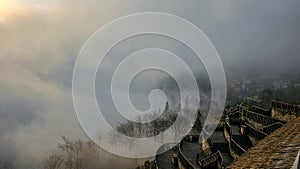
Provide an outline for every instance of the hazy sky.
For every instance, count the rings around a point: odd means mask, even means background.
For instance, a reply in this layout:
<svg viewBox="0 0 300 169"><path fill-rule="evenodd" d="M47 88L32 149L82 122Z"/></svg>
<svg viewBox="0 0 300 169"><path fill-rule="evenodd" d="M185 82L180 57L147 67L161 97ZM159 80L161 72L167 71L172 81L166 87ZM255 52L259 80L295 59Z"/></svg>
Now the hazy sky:
<svg viewBox="0 0 300 169"><path fill-rule="evenodd" d="M72 103L71 90L71 82L73 67L80 48L91 34L106 23L121 16L138 12L154 11L175 14L188 20L200 28L208 36L215 46L222 60L228 77L247 74L258 75L262 77L278 75L278 79L289 72L299 73L300 51L300 0L253 0L249 1L243 0L222 1L212 0L199 1L169 0L163 1L159 0L145 1L138 0L122 1L113 0L101 1L94 0L88 1L62 0L0 0L0 151L0 160L11 159L18 167L23 166L30 168L54 149L62 134L74 138L86 138L77 121Z"/></svg>

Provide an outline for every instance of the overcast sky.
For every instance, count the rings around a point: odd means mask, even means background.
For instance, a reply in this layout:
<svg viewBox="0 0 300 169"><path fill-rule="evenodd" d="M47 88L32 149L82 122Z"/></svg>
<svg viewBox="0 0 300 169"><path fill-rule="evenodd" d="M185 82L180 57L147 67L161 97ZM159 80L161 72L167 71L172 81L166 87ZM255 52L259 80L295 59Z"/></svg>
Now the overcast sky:
<svg viewBox="0 0 300 169"><path fill-rule="evenodd" d="M209 0L201 1L197 0L189 1L169 0L163 1L159 0L145 1L138 0L122 1L111 0L107 1L43 0L0 0L0 151L0 160L11 159L18 167L23 166L30 168L54 149L61 135L77 138L87 139L77 120L72 103L71 90L71 81L74 64L80 49L89 36L106 23L121 16L138 12L164 12L174 14L184 18L196 25L210 38L218 52L224 65L225 71L228 77L251 75L265 77L277 75L279 79L288 73L293 73L298 76L300 59L300 0L255 0L247 1L237 0L225 1Z"/></svg>

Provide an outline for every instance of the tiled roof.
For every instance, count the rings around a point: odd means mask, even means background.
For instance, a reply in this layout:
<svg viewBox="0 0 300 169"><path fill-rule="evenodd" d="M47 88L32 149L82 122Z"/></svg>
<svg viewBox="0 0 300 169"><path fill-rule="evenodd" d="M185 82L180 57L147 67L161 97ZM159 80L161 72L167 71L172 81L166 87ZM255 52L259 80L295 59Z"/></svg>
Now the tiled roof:
<svg viewBox="0 0 300 169"><path fill-rule="evenodd" d="M283 125L283 126L261 140L254 146L249 149L246 153L240 156L237 160L227 167L228 169L243 168L292 168L293 165L299 151L300 147L300 117Z"/></svg>

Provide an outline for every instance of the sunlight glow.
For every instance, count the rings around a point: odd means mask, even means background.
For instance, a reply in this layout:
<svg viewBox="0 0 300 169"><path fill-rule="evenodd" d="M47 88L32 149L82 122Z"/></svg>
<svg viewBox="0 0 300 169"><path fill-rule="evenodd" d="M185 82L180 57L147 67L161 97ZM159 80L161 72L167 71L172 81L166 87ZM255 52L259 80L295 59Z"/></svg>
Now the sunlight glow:
<svg viewBox="0 0 300 169"><path fill-rule="evenodd" d="M6 0L0 0L0 20L1 22L5 22L6 18L8 17L20 9L20 6L13 2L14 1Z"/></svg>
<svg viewBox="0 0 300 169"><path fill-rule="evenodd" d="M38 1L25 1L7 0L0 0L0 22L4 22L3 23L6 21L8 17L16 13L25 12L32 9L39 10L44 9L51 4L48 2L42 1L36 2ZM52 5L54 3L52 2L51 2Z"/></svg>

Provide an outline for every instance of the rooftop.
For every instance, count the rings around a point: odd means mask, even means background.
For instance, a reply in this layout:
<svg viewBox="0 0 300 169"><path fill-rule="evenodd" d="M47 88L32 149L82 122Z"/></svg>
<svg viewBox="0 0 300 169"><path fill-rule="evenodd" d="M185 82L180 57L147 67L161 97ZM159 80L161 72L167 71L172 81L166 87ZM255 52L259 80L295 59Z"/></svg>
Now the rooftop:
<svg viewBox="0 0 300 169"><path fill-rule="evenodd" d="M254 146L249 149L246 153L240 156L237 160L227 167L228 169L241 168L292 168L299 151L300 147L300 117L283 125L283 126L261 140Z"/></svg>

